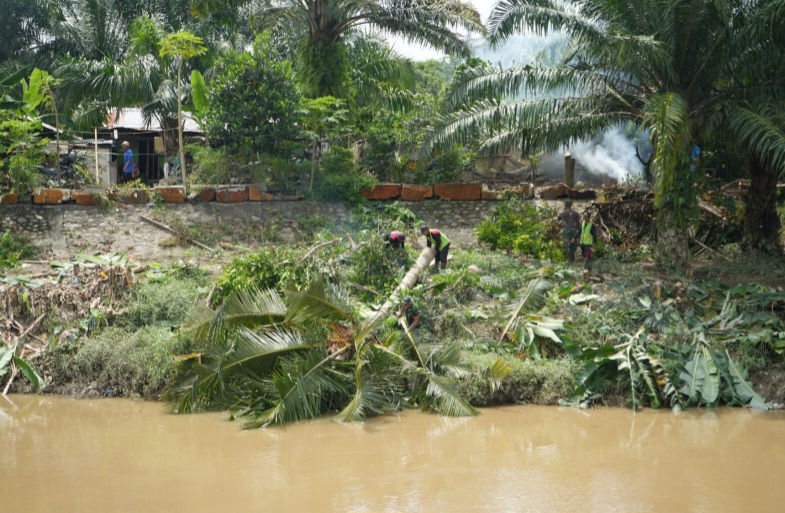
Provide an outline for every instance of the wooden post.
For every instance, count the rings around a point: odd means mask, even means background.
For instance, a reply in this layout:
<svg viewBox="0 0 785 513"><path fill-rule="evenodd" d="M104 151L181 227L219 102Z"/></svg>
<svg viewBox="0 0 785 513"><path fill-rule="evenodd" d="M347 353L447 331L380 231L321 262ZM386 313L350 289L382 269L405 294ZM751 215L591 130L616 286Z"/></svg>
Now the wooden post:
<svg viewBox="0 0 785 513"><path fill-rule="evenodd" d="M572 159L571 154L568 149L565 153L565 183L569 188L574 188L574 178L575 162L573 158Z"/></svg>
<svg viewBox="0 0 785 513"><path fill-rule="evenodd" d="M97 128L94 128L94 140L95 162L95 177L96 185L100 185L99 172L99 167L98 160L99 156L98 151L98 143Z"/></svg>

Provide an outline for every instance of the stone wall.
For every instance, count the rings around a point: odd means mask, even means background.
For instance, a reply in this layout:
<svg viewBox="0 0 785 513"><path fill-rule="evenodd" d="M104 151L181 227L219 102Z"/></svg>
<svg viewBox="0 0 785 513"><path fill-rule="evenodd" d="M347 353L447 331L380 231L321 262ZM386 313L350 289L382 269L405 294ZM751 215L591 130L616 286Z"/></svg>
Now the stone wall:
<svg viewBox="0 0 785 513"><path fill-rule="evenodd" d="M118 204L107 211L95 207L71 205L46 206L21 204L12 206L0 206L0 232L9 229L23 233L43 249L49 258L66 259L76 254L114 251L127 253L138 260L160 260L181 255L183 249L162 247L161 242L171 237L169 233L143 221L140 216L151 216L151 209L146 205L130 205ZM279 228L280 235L288 241L297 237L299 232L298 219L318 214L337 226L349 221L352 215L352 207L341 203L319 203L304 201L291 202L205 203L164 205L171 215L190 225L213 224L251 230L274 221ZM481 201L425 201L421 202L400 202L423 219L429 226L444 231L458 249L476 244L475 227L492 213L497 203Z"/></svg>

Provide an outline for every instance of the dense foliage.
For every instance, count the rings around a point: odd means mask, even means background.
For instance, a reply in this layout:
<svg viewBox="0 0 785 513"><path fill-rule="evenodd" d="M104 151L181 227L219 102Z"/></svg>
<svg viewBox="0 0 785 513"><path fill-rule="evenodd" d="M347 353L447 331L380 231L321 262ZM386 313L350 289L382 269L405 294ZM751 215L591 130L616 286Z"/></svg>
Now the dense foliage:
<svg viewBox="0 0 785 513"><path fill-rule="evenodd" d="M499 204L490 219L483 221L477 228L478 241L489 246L492 250L503 249L511 249L523 255L530 255L536 258L558 261L565 259L561 249L560 234L560 227L555 223L556 213L547 207L537 207L516 197L514 197Z"/></svg>
<svg viewBox="0 0 785 513"><path fill-rule="evenodd" d="M295 137L297 130L298 110L301 100L291 63L279 60L269 36L259 36L250 52L230 52L216 61L214 78L210 81L207 110L204 118L206 131L213 146L226 146L230 152L255 158L261 154L273 154L282 151L277 142Z"/></svg>

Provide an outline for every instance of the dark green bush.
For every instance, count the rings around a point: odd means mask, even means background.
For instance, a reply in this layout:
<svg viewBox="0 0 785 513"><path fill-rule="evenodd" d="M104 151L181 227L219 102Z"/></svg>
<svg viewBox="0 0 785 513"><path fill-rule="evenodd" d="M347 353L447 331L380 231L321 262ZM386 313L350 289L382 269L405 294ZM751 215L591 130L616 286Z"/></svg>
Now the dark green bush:
<svg viewBox="0 0 785 513"><path fill-rule="evenodd" d="M365 189L373 188L377 183L375 177L363 172L359 172L354 165L352 151L344 147L334 146L324 157L320 165L321 173L317 181L315 193L317 198L326 201L346 201L353 204L361 200L360 192Z"/></svg>

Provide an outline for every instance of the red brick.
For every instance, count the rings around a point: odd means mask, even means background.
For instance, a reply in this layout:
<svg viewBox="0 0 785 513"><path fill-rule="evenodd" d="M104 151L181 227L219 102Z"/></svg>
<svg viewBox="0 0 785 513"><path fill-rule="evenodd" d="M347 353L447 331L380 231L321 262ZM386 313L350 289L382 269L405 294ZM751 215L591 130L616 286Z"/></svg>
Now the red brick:
<svg viewBox="0 0 785 513"><path fill-rule="evenodd" d="M18 202L18 195L16 194L9 194L11 193L0 196L0 205L16 205Z"/></svg>
<svg viewBox="0 0 785 513"><path fill-rule="evenodd" d="M75 201L77 205L88 206L95 205L96 201L95 196L91 193L86 192L82 191L71 191L71 198Z"/></svg>
<svg viewBox="0 0 785 513"><path fill-rule="evenodd" d="M199 192L196 196L196 202L210 202L215 201L216 197L216 188L205 188Z"/></svg>
<svg viewBox="0 0 785 513"><path fill-rule="evenodd" d="M250 185L248 188L248 195L249 193L248 201L254 202L258 202L262 201L262 191L258 186L254 185Z"/></svg>
<svg viewBox="0 0 785 513"><path fill-rule="evenodd" d="M216 199L218 202L229 203L234 203L247 202L249 198L249 192L247 187L232 187L234 188L220 189L216 191Z"/></svg>
<svg viewBox="0 0 785 513"><path fill-rule="evenodd" d="M369 190L365 190L361 192L361 196L370 200L388 200L396 198L401 195L402 186L399 184L380 184Z"/></svg>
<svg viewBox="0 0 785 513"><path fill-rule="evenodd" d="M183 187L177 186L167 186L165 187L159 187L155 189L155 192L161 195L165 203L185 203L185 195Z"/></svg>
<svg viewBox="0 0 785 513"><path fill-rule="evenodd" d="M482 186L478 183L438 183L434 185L434 191L435 195L442 199L467 201L472 200L480 200L482 195Z"/></svg>
<svg viewBox="0 0 785 513"><path fill-rule="evenodd" d="M68 191L63 189L53 189L39 188L34 191L33 198L33 202L36 204L59 204L66 200L68 196Z"/></svg>
<svg viewBox="0 0 785 513"><path fill-rule="evenodd" d="M429 186L408 185L406 184L402 186L401 193L401 200L406 201L423 201L426 199L433 197L433 188Z"/></svg>

